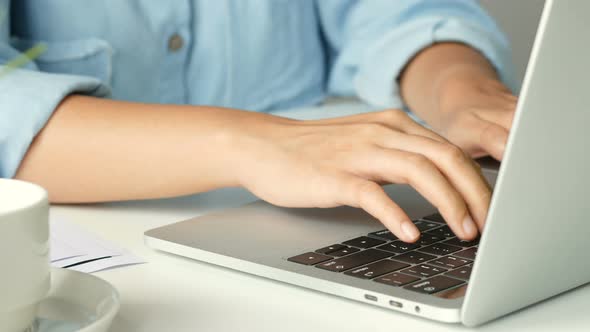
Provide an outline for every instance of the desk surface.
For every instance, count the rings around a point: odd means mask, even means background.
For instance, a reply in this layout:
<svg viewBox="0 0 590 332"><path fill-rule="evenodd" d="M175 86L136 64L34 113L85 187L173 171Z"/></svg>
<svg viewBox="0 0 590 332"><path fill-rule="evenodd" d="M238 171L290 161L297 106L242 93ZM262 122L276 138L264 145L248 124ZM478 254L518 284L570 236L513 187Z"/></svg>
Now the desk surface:
<svg viewBox="0 0 590 332"><path fill-rule="evenodd" d="M145 259L149 263L99 272L98 276L112 283L121 292L122 302L121 309L112 326L111 332L154 331L278 331L421 331L460 331L468 329L460 325L438 323L374 307L195 261L154 251L143 244L143 234L146 230L225 208L237 206L253 201L255 197L242 189L225 189L209 193L173 199L77 206L52 206L52 212L126 248ZM482 331L590 331L590 284L477 328ZM290 114L299 118L327 117L368 110L364 105L337 105L314 110L300 110Z"/></svg>

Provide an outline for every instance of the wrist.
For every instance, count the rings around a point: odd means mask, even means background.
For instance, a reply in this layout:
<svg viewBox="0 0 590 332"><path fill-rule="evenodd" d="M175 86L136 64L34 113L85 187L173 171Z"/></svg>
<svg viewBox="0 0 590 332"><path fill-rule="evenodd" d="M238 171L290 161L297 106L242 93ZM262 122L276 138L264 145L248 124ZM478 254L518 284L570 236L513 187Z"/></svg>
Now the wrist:
<svg viewBox="0 0 590 332"><path fill-rule="evenodd" d="M190 115L195 117L193 122L196 126L192 128L193 149L202 153L196 160L203 172L197 176L208 178L207 181L213 184L210 189L241 186L241 174L249 161L248 147L251 143L250 131L256 131L250 120L249 112L240 110L217 107L208 107L197 112L191 111Z"/></svg>
<svg viewBox="0 0 590 332"><path fill-rule="evenodd" d="M287 147L283 143L290 140L288 139L298 127L294 125L299 121L272 115L245 111L237 111L239 112L228 125L225 130L224 138L227 154L229 157L225 160L232 175L232 180L236 186L243 187L247 189L254 179L261 176L265 176L265 174L258 174L259 170L267 168L267 164L275 161Z"/></svg>

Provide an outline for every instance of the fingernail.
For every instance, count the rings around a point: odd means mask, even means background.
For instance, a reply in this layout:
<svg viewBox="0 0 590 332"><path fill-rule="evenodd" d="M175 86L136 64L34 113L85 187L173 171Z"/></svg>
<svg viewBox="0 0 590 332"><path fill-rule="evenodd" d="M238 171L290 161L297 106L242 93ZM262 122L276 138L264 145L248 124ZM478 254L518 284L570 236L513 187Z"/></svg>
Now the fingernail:
<svg viewBox="0 0 590 332"><path fill-rule="evenodd" d="M466 236L473 237L477 234L477 229L475 224L471 217L468 214L463 221L463 230Z"/></svg>
<svg viewBox="0 0 590 332"><path fill-rule="evenodd" d="M416 228L411 222L407 221L403 222L401 226L402 230L406 236L409 240L414 240L418 238L420 234L418 230Z"/></svg>

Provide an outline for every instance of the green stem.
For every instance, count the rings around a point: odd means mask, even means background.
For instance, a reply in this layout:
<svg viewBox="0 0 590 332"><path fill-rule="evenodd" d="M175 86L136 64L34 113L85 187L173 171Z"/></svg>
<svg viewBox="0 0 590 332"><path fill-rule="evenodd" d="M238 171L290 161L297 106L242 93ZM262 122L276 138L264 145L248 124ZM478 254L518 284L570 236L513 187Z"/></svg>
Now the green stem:
<svg viewBox="0 0 590 332"><path fill-rule="evenodd" d="M47 50L47 46L41 43L34 46L23 53L17 57L6 63L0 69L0 78L8 74L12 71L18 68L23 66L32 61L38 57Z"/></svg>

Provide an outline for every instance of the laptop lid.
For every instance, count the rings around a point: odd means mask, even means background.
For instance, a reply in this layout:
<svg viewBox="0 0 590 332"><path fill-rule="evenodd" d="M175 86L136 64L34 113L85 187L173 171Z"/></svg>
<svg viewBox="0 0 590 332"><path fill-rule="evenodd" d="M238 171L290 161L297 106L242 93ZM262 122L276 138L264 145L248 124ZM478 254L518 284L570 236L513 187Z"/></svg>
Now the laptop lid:
<svg viewBox="0 0 590 332"><path fill-rule="evenodd" d="M589 282L590 278L589 250L586 245L590 234L589 212L590 178L587 170L590 160L586 147L590 141L588 126L590 122L590 92L590 44L585 38L590 31L587 21L590 10L590 0L557 1L547 0L531 56L508 144L493 196L490 210L462 310L462 322L470 326L477 325Z"/></svg>

